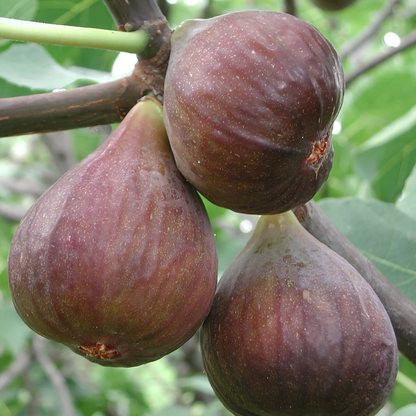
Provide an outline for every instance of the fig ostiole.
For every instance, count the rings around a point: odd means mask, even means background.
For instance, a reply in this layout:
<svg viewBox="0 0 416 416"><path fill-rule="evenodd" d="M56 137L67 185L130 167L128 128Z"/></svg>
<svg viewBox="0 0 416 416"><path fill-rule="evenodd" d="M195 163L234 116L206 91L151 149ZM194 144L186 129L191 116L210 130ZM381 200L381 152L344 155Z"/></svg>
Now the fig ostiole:
<svg viewBox="0 0 416 416"><path fill-rule="evenodd" d="M332 128L342 104L344 92L344 78L341 62L331 43L311 24L289 14L267 11L246 11L227 14L204 20L187 20L177 27L171 38L171 52L165 81L164 116L168 135L178 168L184 176L202 195L215 204L239 212L250 214L274 214L283 212L305 203L313 197L327 179L331 169L333 156Z"/></svg>
<svg viewBox="0 0 416 416"><path fill-rule="evenodd" d="M63 344L91 361L107 366L136 366L158 359L181 346L196 332L209 310L215 292L217 277L217 257L214 236L204 205L193 187L188 184L176 168L164 127L161 105L154 99L147 98L136 104L117 128L103 144L59 179L30 209L21 222L13 238L8 259L9 286L16 310L27 325L40 335Z"/></svg>
<svg viewBox="0 0 416 416"><path fill-rule="evenodd" d="M370 286L349 263L317 240L302 227L293 213L289 211L281 214L261 217L251 238L220 279L212 308L201 329L201 347L205 369L213 389L225 406L236 416L374 416L391 396L398 369L398 358L396 338L387 312Z"/></svg>

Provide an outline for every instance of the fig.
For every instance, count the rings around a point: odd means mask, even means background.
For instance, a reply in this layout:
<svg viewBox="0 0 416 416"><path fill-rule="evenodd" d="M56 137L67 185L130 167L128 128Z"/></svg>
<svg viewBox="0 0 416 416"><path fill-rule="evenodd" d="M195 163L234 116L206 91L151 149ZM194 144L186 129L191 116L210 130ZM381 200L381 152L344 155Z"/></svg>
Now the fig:
<svg viewBox="0 0 416 416"><path fill-rule="evenodd" d="M333 149L331 136L333 124L341 107L344 91L343 69L337 54L330 42L312 25L289 14L267 11L245 11L227 14L204 20L187 20L177 27L171 38L171 52L165 81L164 116L167 132L178 168L184 176L202 195L215 204L238 212L250 214L275 214L289 210L310 200L326 180L332 167Z"/></svg>
<svg viewBox="0 0 416 416"><path fill-rule="evenodd" d="M240 416L364 416L375 415L392 393L398 368L397 343L389 317L382 304L370 286L354 268L341 257L317 240L302 227L292 212L261 217L250 240L226 270L219 282L212 308L201 329L201 347L205 369L212 387L224 405L234 414Z"/></svg>
<svg viewBox="0 0 416 416"><path fill-rule="evenodd" d="M61 343L93 362L106 366L123 367L135 366L156 360L176 349L191 337L201 325L210 308L215 292L217 277L217 256L213 232L204 206L196 191L184 179L176 168L164 127L161 105L154 98L138 102L105 142L52 185L29 210L15 232L8 257L8 277L12 298L17 312L29 327L42 336Z"/></svg>

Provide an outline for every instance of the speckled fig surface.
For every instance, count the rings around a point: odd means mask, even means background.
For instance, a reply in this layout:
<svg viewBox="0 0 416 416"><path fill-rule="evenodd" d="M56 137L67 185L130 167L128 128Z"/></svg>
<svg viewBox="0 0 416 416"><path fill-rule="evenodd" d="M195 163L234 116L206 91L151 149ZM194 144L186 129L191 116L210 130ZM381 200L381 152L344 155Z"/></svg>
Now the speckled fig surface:
<svg viewBox="0 0 416 416"><path fill-rule="evenodd" d="M19 225L12 242L8 262L9 285L16 310L29 327L44 337L65 344L75 352L94 362L107 366L135 366L156 360L179 347L195 333L208 312L215 292L217 276L217 257L213 233L205 208L195 190L185 182L175 166L163 123L162 107L155 100L147 99L138 103L104 143L61 178L33 205Z"/></svg>
<svg viewBox="0 0 416 416"><path fill-rule="evenodd" d="M388 400L392 392L398 368L397 343L390 320L380 301L372 289L351 265L304 230L290 210L280 215L261 217L252 237L221 277L211 311L204 323L201 333L201 345L205 369L213 389L226 407L236 416L374 416Z"/></svg>
<svg viewBox="0 0 416 416"><path fill-rule="evenodd" d="M332 167L333 150L331 137L332 127L342 103L344 91L343 70L336 52L330 42L311 24L285 13L262 11L247 11L227 14L205 20L187 20L174 31L171 40L172 49L165 82L164 117L168 135L178 168L189 182L204 196L213 203L239 212L254 214L272 214L286 211L310 200L326 180Z"/></svg>

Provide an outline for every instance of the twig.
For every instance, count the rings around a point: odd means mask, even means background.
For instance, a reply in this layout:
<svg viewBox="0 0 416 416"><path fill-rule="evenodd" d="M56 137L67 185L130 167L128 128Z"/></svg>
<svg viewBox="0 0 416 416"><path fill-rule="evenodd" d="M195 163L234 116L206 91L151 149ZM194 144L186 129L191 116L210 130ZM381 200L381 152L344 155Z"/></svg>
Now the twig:
<svg viewBox="0 0 416 416"><path fill-rule="evenodd" d="M373 263L364 256L335 226L317 205L314 201L310 201L305 205L294 210L295 214L304 227L320 241L336 252L348 261L363 277L371 286L383 304L389 315L398 341L399 351L416 366L416 305L409 300L389 282L373 264Z"/></svg>
<svg viewBox="0 0 416 416"><path fill-rule="evenodd" d="M206 19L213 17L214 17L215 14L213 8L213 0L207 0L201 14L201 18Z"/></svg>
<svg viewBox="0 0 416 416"><path fill-rule="evenodd" d="M349 42L345 44L339 52L339 57L343 60L347 57L352 53L356 51L356 49L364 44L374 36L378 31L384 22L392 13L395 6L403 0L390 0L384 8L377 14L369 25L358 35Z"/></svg>
<svg viewBox="0 0 416 416"><path fill-rule="evenodd" d="M102 0L106 6L120 30L130 31L141 30L145 31L148 36L148 43L145 49L140 52L140 57L144 59L148 59L155 56L163 46L170 38L171 32L166 19L159 7L156 0L131 0L127 1L113 0Z"/></svg>
<svg viewBox="0 0 416 416"><path fill-rule="evenodd" d="M47 340L37 335L33 339L33 348L35 356L47 376L56 390L61 402L63 413L66 416L76 416L77 413L64 378L53 363L44 352Z"/></svg>
<svg viewBox="0 0 416 416"><path fill-rule="evenodd" d="M34 385L32 381L28 372L25 372L22 376L25 389L29 392L31 397L26 409L26 416L36 416L36 411L38 404L38 399Z"/></svg>
<svg viewBox="0 0 416 416"><path fill-rule="evenodd" d="M394 56L399 53L412 46L416 45L416 30L402 39L400 46L396 47L391 47L360 66L354 70L350 71L345 77L346 86L348 86L357 78L361 75L370 70Z"/></svg>
<svg viewBox="0 0 416 416"><path fill-rule="evenodd" d="M18 377L26 371L30 365L32 361L32 352L30 348L24 350L21 354L17 356L13 363L9 365L9 367L0 374L0 392L4 390L14 379Z"/></svg>
<svg viewBox="0 0 416 416"><path fill-rule="evenodd" d="M72 90L0 99L0 137L33 133L57 131L120 122L137 101L143 94L143 85L136 76L132 76L115 81L78 88Z"/></svg>
<svg viewBox="0 0 416 416"><path fill-rule="evenodd" d="M297 12L296 8L296 4L295 0L285 0L285 12L292 15L296 16Z"/></svg>
<svg viewBox="0 0 416 416"><path fill-rule="evenodd" d="M0 202L0 217L1 217L9 221L15 222L19 222L23 217L27 211L28 210L20 205L3 202Z"/></svg>
<svg viewBox="0 0 416 416"><path fill-rule="evenodd" d="M0 187L8 190L13 193L20 194L28 194L33 196L38 197L44 192L45 192L48 187L49 186L39 181L33 180L26 178L21 178L17 179L13 178L8 179L0 178Z"/></svg>
<svg viewBox="0 0 416 416"><path fill-rule="evenodd" d="M169 18L169 16L171 8L171 4L166 0L158 0L158 5L163 15L167 18Z"/></svg>
<svg viewBox="0 0 416 416"><path fill-rule="evenodd" d="M33 133L58 131L120 122L141 97L150 91L162 99L164 86L164 81L170 50L170 39L171 31L168 26L165 18L145 22L142 27L149 35L150 42L141 55L132 75L115 81L78 88L71 90L26 96L0 99L0 137ZM112 0L103 0L118 20L127 19L131 16L135 16L133 6L138 7L141 11L147 2L153 3L153 0L132 0L128 2Z"/></svg>
<svg viewBox="0 0 416 416"><path fill-rule="evenodd" d="M59 132L47 133L41 135L41 138L48 148L51 154L54 163L58 171L58 175L61 176L74 166L76 162L72 146L71 145L71 138L68 131L63 131Z"/></svg>

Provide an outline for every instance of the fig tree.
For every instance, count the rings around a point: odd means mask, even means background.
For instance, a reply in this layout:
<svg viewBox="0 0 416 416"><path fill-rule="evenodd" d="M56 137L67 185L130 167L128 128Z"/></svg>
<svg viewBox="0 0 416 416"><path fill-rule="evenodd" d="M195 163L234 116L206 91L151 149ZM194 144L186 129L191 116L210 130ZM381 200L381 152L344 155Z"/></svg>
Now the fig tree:
<svg viewBox="0 0 416 416"><path fill-rule="evenodd" d="M201 345L205 369L214 390L224 405L236 416L374 416L387 401L392 392L398 367L397 343L389 317L380 301L370 286L354 268L341 257L318 241L301 226L293 213L289 212L261 218L250 240L224 273L220 281L211 311L203 325L201 333Z"/></svg>
<svg viewBox="0 0 416 416"><path fill-rule="evenodd" d="M207 314L214 296L217 277L217 257L213 232L202 201L196 192L182 177L175 165L164 127L161 105L152 99L138 102L104 143L56 182L31 208L21 222L13 238L8 259L9 286L16 310L27 325L40 335L66 345L75 352L96 363L107 366L136 366L158 359L179 347L194 334Z"/></svg>
<svg viewBox="0 0 416 416"><path fill-rule="evenodd" d="M217 205L248 214L273 214L286 211L310 200L326 180L332 167L333 149L331 137L332 127L342 104L344 89L343 69L336 52L330 42L311 24L285 13L262 11L247 11L227 14L205 20L187 20L174 31L171 40L172 49L165 82L164 115L167 131L177 165L184 176L206 198Z"/></svg>

